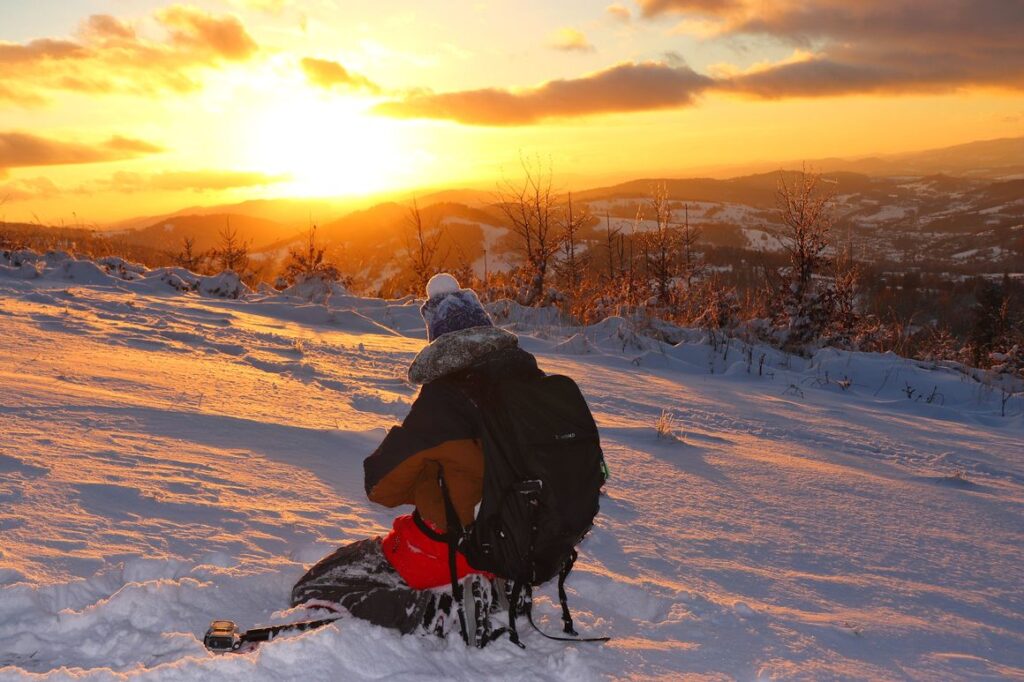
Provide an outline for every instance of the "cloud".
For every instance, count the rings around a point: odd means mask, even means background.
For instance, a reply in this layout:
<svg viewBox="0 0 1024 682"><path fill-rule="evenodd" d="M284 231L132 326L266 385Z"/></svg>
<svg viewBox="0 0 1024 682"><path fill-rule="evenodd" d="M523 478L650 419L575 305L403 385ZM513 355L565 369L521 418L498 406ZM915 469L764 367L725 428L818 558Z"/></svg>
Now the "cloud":
<svg viewBox="0 0 1024 682"><path fill-rule="evenodd" d="M0 100L27 106L41 104L51 92L70 91L97 94L124 93L138 95L150 95L165 91L186 92L200 88L199 71L252 59L258 52L258 46L238 18L231 15L212 15L193 7L174 4L157 12L151 19L162 34L157 38L139 36L134 25L109 15L94 15L83 21L74 37L66 39L41 38L23 43L0 42L0 72L4 75L0 88Z"/></svg>
<svg viewBox="0 0 1024 682"><path fill-rule="evenodd" d="M36 39L23 44L0 41L0 64L10 67L16 67L45 60L50 61L57 61L82 57L88 52L82 46L72 41L47 39Z"/></svg>
<svg viewBox="0 0 1024 682"><path fill-rule="evenodd" d="M686 14L690 13L707 14L718 14L735 10L743 5L743 0L638 0L642 15L646 17L653 17L668 14Z"/></svg>
<svg viewBox="0 0 1024 682"><path fill-rule="evenodd" d="M467 124L500 126L532 124L545 119L577 117L601 113L630 112L680 107L692 104L696 96L713 84L711 79L695 72L685 65L671 66L662 62L628 62L580 78L551 81L536 87L521 90L485 89L435 94L431 93L411 93L403 99L383 103L374 108L376 113L399 118L424 118L452 120Z"/></svg>
<svg viewBox="0 0 1024 682"><path fill-rule="evenodd" d="M234 61L242 61L247 59L257 51L257 46L238 19L233 16L214 17L196 8L179 5L174 5L159 12L157 16L159 20L169 32L171 43L199 54L206 54Z"/></svg>
<svg viewBox="0 0 1024 682"><path fill-rule="evenodd" d="M39 199L46 199L58 196L63 192L52 181L44 177L17 179L0 186L0 204ZM0 179L4 175L0 173Z"/></svg>
<svg viewBox="0 0 1024 682"><path fill-rule="evenodd" d="M135 30L130 24L110 15L92 15L82 23L78 33L87 39L91 39L99 41L112 40L134 40L136 36Z"/></svg>
<svg viewBox="0 0 1024 682"><path fill-rule="evenodd" d="M3 82L0 82L0 101L5 101L24 106L36 106L44 103L45 101L41 96L23 89L14 88Z"/></svg>
<svg viewBox="0 0 1024 682"><path fill-rule="evenodd" d="M607 6L605 11L610 17L623 22L628 22L631 20L632 16L630 9L624 5L617 3L610 4L612 5Z"/></svg>
<svg viewBox="0 0 1024 682"><path fill-rule="evenodd" d="M375 83L360 75L351 73L340 64L334 61L307 57L301 60L301 66L308 81L312 84L325 89L331 89L337 87L342 87L367 90L371 92L378 92L379 88Z"/></svg>
<svg viewBox="0 0 1024 682"><path fill-rule="evenodd" d="M572 51L591 52L595 50L594 46L590 44L585 34L574 28L568 27L557 30L550 38L548 45L555 49L563 51Z"/></svg>
<svg viewBox="0 0 1024 682"><path fill-rule="evenodd" d="M878 0L781 0L769 3L752 0L640 0L644 16L701 14L711 18L712 36L737 41L766 38L813 54L810 58L757 67L739 75L723 86L759 97L826 96L860 93L889 93L938 92L978 86L1024 90L1024 3L1014 0Z"/></svg>
<svg viewBox="0 0 1024 682"><path fill-rule="evenodd" d="M223 170L199 170L195 171L171 171L152 174L119 171L106 178L77 185L61 187L45 177L16 179L0 185L0 204L45 199L72 194L94 194L100 192L131 194L142 192L194 192L221 191L233 189L264 186L291 180L290 175L272 175L258 172ZM4 169L0 168L0 178L4 177Z"/></svg>
<svg viewBox="0 0 1024 682"><path fill-rule="evenodd" d="M132 153L145 154L159 153L165 150L161 147L141 140L115 135L103 145L108 149L124 152Z"/></svg>
<svg viewBox="0 0 1024 682"><path fill-rule="evenodd" d="M415 91L376 106L375 112L393 117L442 119L477 125L526 125L549 119L689 106L702 91L725 91L766 99L874 94L938 93L973 87L992 87L1024 91L1024 0L870 0L779 0L768 3L761 0L637 0L640 15L649 20L668 15L680 20L677 31L699 32L703 40L727 40L736 48L773 43L793 50L788 58L743 68L732 64L715 65L706 75L694 72L681 61L668 56L661 61L621 65L583 77L553 81L525 89L488 88L440 93ZM564 29L553 43L562 49L589 49L587 37L573 29ZM629 9L617 3L606 8L609 15L627 18Z"/></svg>
<svg viewBox="0 0 1024 682"><path fill-rule="evenodd" d="M105 162L129 159L142 155L156 153L162 151L160 147L143 141L119 136L115 136L100 144L91 146L77 143L53 140L25 133L8 132L0 134L0 168L11 168Z"/></svg>
<svg viewBox="0 0 1024 682"><path fill-rule="evenodd" d="M212 170L199 170L195 171L171 171L154 174L144 174L129 172L118 172L100 183L103 189L116 192L131 193L142 191L221 191L231 189L270 185L290 180L291 176L284 174L274 175L250 171Z"/></svg>

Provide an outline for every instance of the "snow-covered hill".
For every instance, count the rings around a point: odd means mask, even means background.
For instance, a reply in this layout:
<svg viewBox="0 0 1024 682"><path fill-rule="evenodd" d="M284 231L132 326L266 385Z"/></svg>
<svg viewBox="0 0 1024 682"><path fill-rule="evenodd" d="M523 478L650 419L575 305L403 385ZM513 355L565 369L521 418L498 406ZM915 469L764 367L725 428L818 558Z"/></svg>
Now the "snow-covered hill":
<svg viewBox="0 0 1024 682"><path fill-rule="evenodd" d="M239 299L203 296L201 286L181 288L150 272L125 280L75 262L0 268L0 680L90 680L567 679L634 678L939 679L1024 677L1024 403L1012 397L1003 418L1000 393L949 369L923 367L896 357L823 351L809 361L737 344L714 348L692 334L676 347L650 341L616 318L583 330L528 324L509 311L523 342L547 370L576 376L595 410L612 475L596 527L587 539L568 587L580 631L613 636L607 645L551 643L524 627L525 652L501 641L480 652L452 642L398 635L352 620L269 643L252 655L207 654L198 638L213 617L229 617L248 627L283 619L289 588L309 564L341 543L386 530L394 513L368 504L363 494L361 461L416 395L405 368L424 341L415 303L332 296L324 306L285 296L242 292ZM557 599L548 585L537 607L542 626L558 630ZM659 437L654 426L664 410L674 417L675 437Z"/></svg>

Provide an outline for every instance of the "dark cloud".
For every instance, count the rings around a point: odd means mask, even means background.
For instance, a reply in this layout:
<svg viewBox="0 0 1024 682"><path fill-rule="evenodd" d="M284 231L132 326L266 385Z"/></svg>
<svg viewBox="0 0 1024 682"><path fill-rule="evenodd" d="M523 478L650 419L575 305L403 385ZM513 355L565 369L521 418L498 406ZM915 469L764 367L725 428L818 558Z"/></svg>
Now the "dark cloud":
<svg viewBox="0 0 1024 682"><path fill-rule="evenodd" d="M9 132L0 134L0 168L11 168L92 163L122 160L134 158L140 155L160 152L161 148L143 141L119 136L115 136L102 144L93 146L49 139L25 133Z"/></svg>
<svg viewBox="0 0 1024 682"><path fill-rule="evenodd" d="M762 98L838 96L861 93L938 93L969 87L997 87L1024 91L1024 0L776 0L638 0L640 12L647 19L666 15L698 18L705 38L730 40L737 48L769 41L794 49L789 59L714 79L694 72L672 54L660 62L622 65L582 78L553 81L524 91L492 88L444 93L416 92L378 106L376 112L392 116L444 119L479 125L524 125L546 119L612 112L637 111L691 105L696 94L706 90L732 91ZM613 5L615 15L624 16L621 5Z"/></svg>
<svg viewBox="0 0 1024 682"><path fill-rule="evenodd" d="M935 92L973 86L993 86L1024 90L1024 3L1019 0L879 0L781 0L769 3L752 0L717 2L709 0L641 0L645 16L700 14L714 18L716 35L741 41L746 37L769 38L809 53L802 61L790 60L736 77L724 86L761 97L820 96L870 92Z"/></svg>
<svg viewBox="0 0 1024 682"><path fill-rule="evenodd" d="M743 0L638 0L642 15L646 17L652 17L667 14L684 14L689 13L716 14L734 10L743 4Z"/></svg>
<svg viewBox="0 0 1024 682"><path fill-rule="evenodd" d="M0 42L0 72L3 76L0 86L0 100L26 105L38 104L45 101L45 95L54 91L71 91L95 94L120 93L150 95L164 91L185 92L200 88L199 71L251 59L260 49L240 21L232 15L212 15L193 7L174 5L155 13L155 21L165 32L162 40L145 39L139 36L131 24L110 15L93 15L83 22L74 39L40 39L22 43Z"/></svg>
<svg viewBox="0 0 1024 682"><path fill-rule="evenodd" d="M823 96L882 91L897 88L904 85L899 73L891 69L882 69L870 66L851 64L818 58L783 64L750 73L739 75L721 83L720 88L739 91L769 99L797 96Z"/></svg>
<svg viewBox="0 0 1024 682"><path fill-rule="evenodd" d="M692 104L698 94L713 84L711 79L695 72L686 66L670 66L661 62L625 63L581 78L551 81L537 87L522 90L486 89L445 93L413 93L403 99L382 103L375 108L376 113L401 118L422 118L445 119L478 125L517 125L532 124L544 119L574 117L603 113L641 111L679 107Z"/></svg>
<svg viewBox="0 0 1024 682"><path fill-rule="evenodd" d="M358 74L351 73L340 64L334 61L308 57L301 60L301 66L308 81L316 86L326 89L342 87L367 90L371 92L378 92L379 88L375 83Z"/></svg>

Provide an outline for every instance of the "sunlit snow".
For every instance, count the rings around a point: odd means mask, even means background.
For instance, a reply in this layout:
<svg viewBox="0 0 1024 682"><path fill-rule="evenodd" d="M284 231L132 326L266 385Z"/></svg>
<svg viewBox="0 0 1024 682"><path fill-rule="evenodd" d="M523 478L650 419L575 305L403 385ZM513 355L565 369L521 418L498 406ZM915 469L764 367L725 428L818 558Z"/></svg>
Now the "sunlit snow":
<svg viewBox="0 0 1024 682"><path fill-rule="evenodd" d="M617 318L583 330L547 323L510 305L493 308L548 371L570 374L581 383L601 429L611 475L596 523L567 586L580 632L612 636L609 645L551 643L522 625L525 652L501 640L480 652L454 641L402 636L348 618L321 630L277 639L251 655L211 655L200 638L210 619L226 616L248 627L298 616L284 611L290 587L307 566L339 544L385 531L395 514L365 501L361 463L389 426L404 415L417 390L406 379L408 364L425 342L416 304L331 295L324 304L272 293L240 292L239 300L180 291L164 277L139 272L128 281L84 260L0 268L0 680L132 679L175 680L454 679L591 679L631 677L938 679L1024 676L1024 406L1018 396L1003 407L1000 392L949 368L928 367L893 356L822 351L809 361L742 344L712 347L694 330L676 347L650 340ZM542 627L560 629L554 586L547 585L536 607ZM675 437L659 438L654 425L664 409L674 417Z"/></svg>

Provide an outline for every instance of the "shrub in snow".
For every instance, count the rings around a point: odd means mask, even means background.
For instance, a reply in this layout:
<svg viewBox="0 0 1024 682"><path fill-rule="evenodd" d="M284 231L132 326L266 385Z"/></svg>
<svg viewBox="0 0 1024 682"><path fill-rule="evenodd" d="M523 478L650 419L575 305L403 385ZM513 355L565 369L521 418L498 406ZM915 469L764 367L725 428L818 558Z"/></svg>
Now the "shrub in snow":
<svg viewBox="0 0 1024 682"><path fill-rule="evenodd" d="M999 374L1010 374L1024 378L1024 353L1019 345L1015 345L1005 352L990 352L991 370Z"/></svg>
<svg viewBox="0 0 1024 682"><path fill-rule="evenodd" d="M336 296L349 296L349 290L341 283L328 274L317 272L309 275L298 275L294 284L280 292L284 295L293 297L314 303L327 304L330 298Z"/></svg>
<svg viewBox="0 0 1024 682"><path fill-rule="evenodd" d="M645 352L662 349L661 342L640 332L634 322L621 317L610 317L586 328L586 335L599 345L611 347L621 352Z"/></svg>
<svg viewBox="0 0 1024 682"><path fill-rule="evenodd" d="M89 260L77 260L72 259L61 262L57 269L63 279L68 279L83 284L109 284L115 280L94 262Z"/></svg>
<svg viewBox="0 0 1024 682"><path fill-rule="evenodd" d="M497 325L513 325L519 327L537 328L543 326L552 326L559 325L564 322L561 311L557 308L551 306L539 308L529 307L510 299L501 299L484 305L485 309Z"/></svg>
<svg viewBox="0 0 1024 682"><path fill-rule="evenodd" d="M144 275L148 279L156 279L165 283L175 290L182 292L186 292L195 291L198 287L201 278L185 268L179 267L168 267L166 268L159 268L149 271Z"/></svg>
<svg viewBox="0 0 1024 682"><path fill-rule="evenodd" d="M42 256L33 250L29 249L20 249L8 253L7 260L11 267L19 267L24 263L30 263L34 264L43 260Z"/></svg>
<svg viewBox="0 0 1024 682"><path fill-rule="evenodd" d="M660 439L672 441L681 441L682 439L676 431L675 424L675 416L665 408L660 413L655 425L657 437Z"/></svg>
<svg viewBox="0 0 1024 682"><path fill-rule="evenodd" d="M96 263L104 269L109 274L123 280L133 280L142 279L148 270L145 266L140 264L131 262L116 256L106 256L96 260Z"/></svg>
<svg viewBox="0 0 1024 682"><path fill-rule="evenodd" d="M10 261L5 258L0 260L0 272L6 271L6 273L15 277L23 279L33 279L39 277L44 270L42 261L28 261L22 262L17 266L7 266Z"/></svg>
<svg viewBox="0 0 1024 682"><path fill-rule="evenodd" d="M49 266L62 263L71 260L75 260L75 257L69 252L57 250L48 251L43 258Z"/></svg>
<svg viewBox="0 0 1024 682"><path fill-rule="evenodd" d="M701 282L696 286L689 290L685 302L693 325L708 330L735 330L739 323L740 304L735 288L723 286L715 277Z"/></svg>
<svg viewBox="0 0 1024 682"><path fill-rule="evenodd" d="M197 290L200 294L207 296L236 299L252 291L242 281L238 274L232 271L224 271L217 275L204 277L200 277Z"/></svg>
<svg viewBox="0 0 1024 682"><path fill-rule="evenodd" d="M687 330L683 327L656 317L646 317L636 320L633 326L635 332L656 340L672 345L685 341L688 337Z"/></svg>

